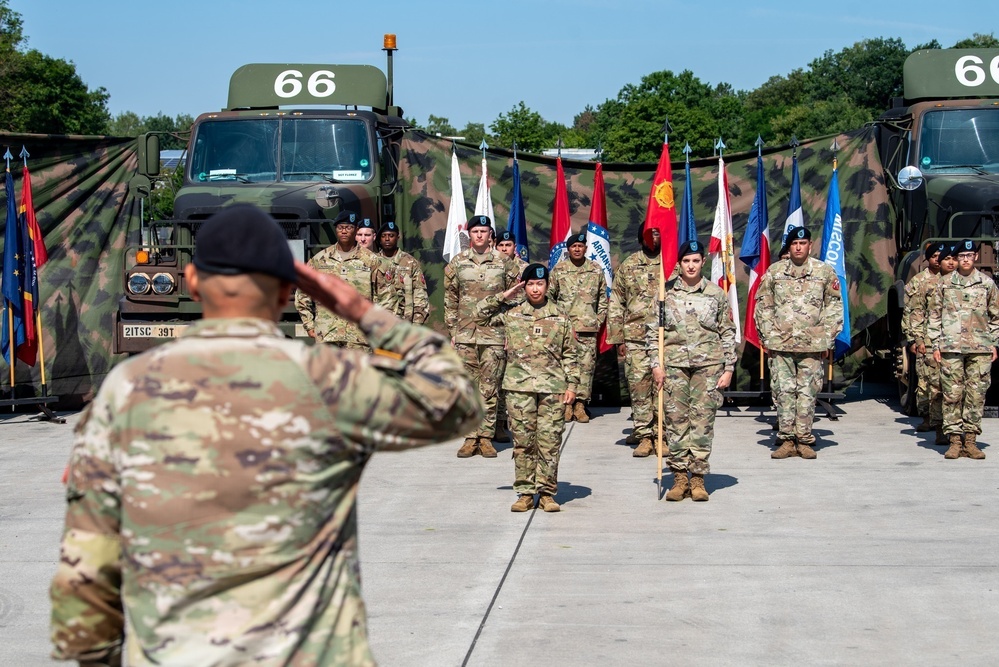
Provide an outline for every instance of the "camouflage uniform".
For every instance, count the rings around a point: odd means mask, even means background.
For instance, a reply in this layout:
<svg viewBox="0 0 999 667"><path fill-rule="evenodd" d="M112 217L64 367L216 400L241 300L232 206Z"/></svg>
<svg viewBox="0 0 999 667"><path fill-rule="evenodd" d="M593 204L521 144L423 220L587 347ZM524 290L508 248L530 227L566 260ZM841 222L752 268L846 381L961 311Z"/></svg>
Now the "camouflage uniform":
<svg viewBox="0 0 999 667"><path fill-rule="evenodd" d="M901 325L903 336L909 343L918 346L926 343L926 321L930 296L939 276L927 268L913 277L905 287L905 300ZM927 416L931 426L942 423L938 364L933 360L931 349L925 354L916 353L916 370L918 381L916 394L917 410L920 415Z"/></svg>
<svg viewBox="0 0 999 667"><path fill-rule="evenodd" d="M602 267L593 260L584 259L583 264L578 267L567 256L554 267L550 274L548 296L557 303L571 320L579 342L579 383L576 399L588 403L590 399L597 349L597 335L607 316L608 302L606 282Z"/></svg>
<svg viewBox="0 0 999 667"><path fill-rule="evenodd" d="M544 305L536 307L525 301L501 313L503 295L494 295L483 300L478 306L477 317L480 322L501 321L506 334L507 362L502 384L506 394L514 445L515 475L513 490L520 495L538 494L553 496L557 493L557 472L564 420L563 394L567 391L575 392L579 379L577 362L578 346L574 338L571 323L561 309L549 298Z"/></svg>
<svg viewBox="0 0 999 667"><path fill-rule="evenodd" d="M424 275L419 261L411 255L401 250L397 250L393 256L387 257L383 251L380 255L386 263L391 264L391 272L395 275L396 283L402 294L402 298L397 304L395 312L401 319L418 324L423 324L429 316L429 299Z"/></svg>
<svg viewBox="0 0 999 667"><path fill-rule="evenodd" d="M756 298L755 320L762 345L771 355L771 371L773 378L773 398L778 415L778 440L789 441L810 445L816 440L811 432L816 398L823 381L823 353L830 349L843 324L843 310L839 283L834 270L826 264L809 256L799 268L789 259L781 260L770 266L761 279Z"/></svg>
<svg viewBox="0 0 999 667"><path fill-rule="evenodd" d="M653 422L656 418L651 367L653 352L648 345L646 335L648 327L657 325L655 305L658 299L658 279L662 270L661 256L658 251L649 256L642 249L624 260L616 270L608 309L607 326L607 343L612 344L626 343L625 370L630 394L634 427L632 435L637 438L653 438Z"/></svg>
<svg viewBox="0 0 999 667"><path fill-rule="evenodd" d="M508 422L508 416L506 408L505 391L501 385L498 391L497 406L497 422L501 424ZM528 263L516 254L513 259L517 266L517 270L518 280L528 265Z"/></svg>
<svg viewBox="0 0 999 667"><path fill-rule="evenodd" d="M356 246L349 252L345 253L335 244L317 253L307 263L318 271L338 276L353 286L364 297L392 312L397 312L401 297L393 284L395 277L382 258L361 246ZM295 304L307 332L315 332L318 341L349 349L370 350L366 338L359 328L315 303L311 296L298 289L295 296Z"/></svg>
<svg viewBox="0 0 999 667"><path fill-rule="evenodd" d="M716 285L702 278L697 286L689 287L680 279L671 280L666 286L664 310L664 344L663 361L665 374L663 411L669 435L668 466L675 471L687 471L699 475L708 475L715 414L723 401L722 392L715 387L724 371L733 371L737 359L735 330L727 295ZM658 322L648 328L648 346L658 348ZM653 356L652 367L659 367L657 352Z"/></svg>
<svg viewBox="0 0 999 667"><path fill-rule="evenodd" d="M519 282L516 263L492 248L481 254L470 248L456 255L444 269L445 287L444 312L447 329L467 370L479 388L485 408L484 418L477 430L467 435L468 438L492 438L496 424L498 390L502 380L506 359L503 326L499 318L482 325L476 322L477 304L486 297L501 293Z"/></svg>
<svg viewBox="0 0 999 667"><path fill-rule="evenodd" d="M51 586L53 658L103 661L120 651L125 636L128 665L373 665L360 586L355 502L362 471L375 449L403 449L431 444L457 435L481 417L481 406L460 361L442 336L400 320L381 308L371 308L359 325L372 345L391 353L370 355L286 339L274 323L254 318L208 319L193 325L178 339L120 364L111 372L78 425L69 469L66 524L58 569Z"/></svg>
<svg viewBox="0 0 999 667"><path fill-rule="evenodd" d="M940 372L943 398L943 428L946 435L980 434L985 397L991 381L992 350L999 342L999 290L992 278L975 270L966 277L955 271L938 281L931 300L932 305L926 326L928 346L941 352Z"/></svg>

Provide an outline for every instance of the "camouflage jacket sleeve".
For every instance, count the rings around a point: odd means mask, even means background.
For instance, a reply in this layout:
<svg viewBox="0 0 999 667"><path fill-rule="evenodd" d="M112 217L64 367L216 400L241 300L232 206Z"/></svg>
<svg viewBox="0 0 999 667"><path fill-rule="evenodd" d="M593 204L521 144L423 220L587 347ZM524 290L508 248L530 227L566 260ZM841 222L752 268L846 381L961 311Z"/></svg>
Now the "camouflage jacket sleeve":
<svg viewBox="0 0 999 667"><path fill-rule="evenodd" d="M943 281L938 281L931 289L927 300L928 304L928 311L926 317L925 327L926 345L929 349L938 349L938 345L942 330L942 289Z"/></svg>
<svg viewBox="0 0 999 667"><path fill-rule="evenodd" d="M547 293L547 297L553 301L559 304L559 297L562 291L560 284L560 278L561 272L559 269L559 264L556 264L555 268L550 272L549 279L549 284Z"/></svg>
<svg viewBox="0 0 999 667"><path fill-rule="evenodd" d="M413 305L413 323L422 325L426 321L429 316L429 298L424 273L418 263L414 262L412 273Z"/></svg>
<svg viewBox="0 0 999 667"><path fill-rule="evenodd" d="M336 405L339 427L345 436L357 443L373 443L378 449L393 450L430 445L462 434L480 422L484 412L477 388L468 375L460 359L443 336L424 327L405 322L383 308L372 308L359 323L374 352L361 357L359 364L345 364L342 357L329 358L343 352L327 346L313 346L310 376L323 378L319 387L327 403Z"/></svg>
<svg viewBox="0 0 999 667"><path fill-rule="evenodd" d="M459 289L457 273L453 261L444 267L444 322L450 336L454 339L455 333L455 329L458 319L458 311Z"/></svg>
<svg viewBox="0 0 999 667"><path fill-rule="evenodd" d="M756 305L754 317L761 343L764 348L769 348L773 327L772 318L774 310L773 279L769 270L761 277L756 296Z"/></svg>
<svg viewBox="0 0 999 667"><path fill-rule="evenodd" d="M398 296L395 281L395 276L391 274L391 270L387 268L387 260L374 255L374 260L371 272L371 290L373 303L389 310L393 310L395 304L395 300Z"/></svg>
<svg viewBox="0 0 999 667"><path fill-rule="evenodd" d="M905 287L903 314L901 324L902 333L906 341L911 341L918 344L925 342L926 306L928 295L928 284L920 278L922 274L916 274Z"/></svg>
<svg viewBox="0 0 999 667"><path fill-rule="evenodd" d="M607 294L606 278L602 270L600 273L598 298L597 317L599 323L601 324L605 323L608 313L608 308L609 300Z"/></svg>
<svg viewBox="0 0 999 667"><path fill-rule="evenodd" d="M722 348L724 351L724 371L734 371L738 359L737 344L735 334L735 325L732 318L732 312L727 297L723 292L718 304L717 313L717 328Z"/></svg>
<svg viewBox="0 0 999 667"><path fill-rule="evenodd" d="M618 275L614 282L608 305L607 318L607 344L614 344L624 343L624 327L626 315L625 311L626 297L625 281L622 276Z"/></svg>
<svg viewBox="0 0 999 667"><path fill-rule="evenodd" d="M820 332L827 348L832 348L836 338L842 330L844 315L840 283L833 269L825 265L828 269L829 276L824 284L824 294L820 325Z"/></svg>
<svg viewBox="0 0 999 667"><path fill-rule="evenodd" d="M477 303L475 317L477 323L483 325L488 325L494 316L498 314L504 305L501 294L488 296Z"/></svg>
<svg viewBox="0 0 999 667"><path fill-rule="evenodd" d="M561 360L562 367L567 383L567 391L577 392L580 379L580 370L579 359L580 345L575 336L570 320L566 318L563 334L562 348L563 352Z"/></svg>
<svg viewBox="0 0 999 667"><path fill-rule="evenodd" d="M295 306L300 315L303 325L307 332L313 331L315 327L316 310L316 306L311 296L300 290L296 290L295 297Z"/></svg>
<svg viewBox="0 0 999 667"><path fill-rule="evenodd" d="M121 599L120 498L120 479L115 460L110 425L117 406L112 388L121 385L113 371L107 378L101 390L76 427L74 447L71 453L66 492L67 509L57 571L50 588L51 604L51 636L54 647L52 655L55 659L102 662L112 662L121 652L124 635L124 619Z"/></svg>
<svg viewBox="0 0 999 667"><path fill-rule="evenodd" d="M988 328L993 347L999 347L999 286L993 283L989 285L988 292Z"/></svg>

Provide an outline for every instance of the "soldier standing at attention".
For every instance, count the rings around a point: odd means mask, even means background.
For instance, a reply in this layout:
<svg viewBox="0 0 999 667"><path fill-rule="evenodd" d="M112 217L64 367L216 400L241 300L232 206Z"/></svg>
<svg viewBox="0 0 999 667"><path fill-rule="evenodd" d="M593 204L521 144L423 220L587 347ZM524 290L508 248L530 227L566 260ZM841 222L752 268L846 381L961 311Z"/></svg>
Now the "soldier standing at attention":
<svg viewBox="0 0 999 667"><path fill-rule="evenodd" d="M626 442L639 444L633 452L634 457L648 457L653 451L653 424L656 416L652 390L653 380L651 366L652 352L647 346L647 327L657 323L655 304L658 298L658 281L662 266L659 229L651 229L648 234L640 233L641 249L628 257L617 267L609 304L607 324L607 343L618 345L618 354L624 358L632 410L633 430Z"/></svg>
<svg viewBox="0 0 999 667"><path fill-rule="evenodd" d="M395 310L393 303L398 297L391 288L392 277L386 273L383 260L370 251L357 245L355 238L358 217L353 212L343 211L334 219L334 227L338 242L314 255L308 262L311 267L322 273L335 275L350 284L365 298L391 311ZM307 292L298 289L295 296L295 305L301 317L306 332L315 340L349 349L369 350L367 338L356 324L347 321L315 302Z"/></svg>
<svg viewBox="0 0 999 667"><path fill-rule="evenodd" d="M570 320L558 306L546 297L549 275L548 269L540 264L530 264L523 273L521 281L501 294L488 297L477 306L477 321L483 323L498 319L503 322L508 357L502 384L506 392L514 444L515 478L513 489L519 496L511 508L514 513L534 509L535 494L539 494L538 505L546 512L558 512L561 506L556 502L558 461L564 423L563 407L573 404L578 380L577 359L578 345L574 337ZM520 299L522 290L527 300L500 313L502 308Z"/></svg>
<svg viewBox="0 0 999 667"><path fill-rule="evenodd" d="M375 665L367 640L365 609L360 590L355 500L362 471L376 449L404 449L432 444L457 435L481 417L481 407L469 378L443 336L400 320L361 296L348 282L294 262L283 232L269 215L250 205L233 205L205 222L185 278L193 299L202 303L204 318L174 340L115 366L78 424L68 472L67 509L58 570L51 584L53 657L89 665L120 665L123 651L128 665ZM302 291L347 322L358 325L378 352L372 355L286 339L276 325L296 282Z"/></svg>
<svg viewBox="0 0 999 667"><path fill-rule="evenodd" d="M810 232L803 227L792 227L788 232L786 243L788 258L771 265L761 279L756 298L755 320L764 350L770 355L774 389L773 398L778 416L778 449L771 454L771 458L780 459L798 455L806 459L814 459L816 454L813 448L816 439L812 433L816 398L823 381L823 362L843 324L843 310L839 282L832 267L809 256L812 244Z"/></svg>
<svg viewBox="0 0 999 667"><path fill-rule="evenodd" d="M517 266L517 275L521 275L528 263L516 253L516 240L512 232L508 230L500 233L496 239L496 250L515 261ZM505 401L505 391L500 387L499 391L497 409L497 424L495 440L499 442L509 442L510 438L508 434L508 419Z"/></svg>
<svg viewBox="0 0 999 667"><path fill-rule="evenodd" d="M478 386L485 408L485 416L478 428L467 436L456 454L460 458L468 458L478 453L487 458L493 458L498 455L490 440L496 430L498 391L502 381L505 364L504 335L502 322L498 319L482 324L476 322L477 304L485 297L501 293L519 282L516 263L491 247L493 232L490 219L481 215L472 217L467 224L470 247L452 258L445 268L444 320L452 341L468 372Z"/></svg>
<svg viewBox="0 0 999 667"><path fill-rule="evenodd" d="M943 399L943 429L950 443L944 458L954 459L964 456L974 459L985 459L985 454L977 447L976 440L980 433L985 397L991 382L991 366L997 357L996 345L999 340L999 288L991 277L983 274L974 267L978 257L977 246L966 238L957 245L958 269L938 282L933 299L934 303L927 324L927 337L940 370Z"/></svg>
<svg viewBox="0 0 999 667"><path fill-rule="evenodd" d="M372 252L376 252L375 244L376 236L374 226L370 219L364 218L358 226L355 234L355 238L359 246Z"/></svg>
<svg viewBox="0 0 999 667"><path fill-rule="evenodd" d="M594 261L585 258L587 246L586 233L569 236L567 243L567 256L552 269L550 278L549 297L559 304L571 321L579 343L579 381L574 404L565 406L565 421L575 420L585 424L591 420L585 408L591 397L591 390L597 352L597 335L607 316L608 302L606 283L603 268Z"/></svg>
<svg viewBox="0 0 999 667"><path fill-rule="evenodd" d="M928 383L929 406L928 413L932 422L936 425L935 432L935 445L948 445L948 439L943 430L943 399L940 374L940 365L934 360L931 347L926 354L926 365L929 372ZM937 285L957 269L958 244L940 244L943 249L940 255L940 272L938 276ZM929 318L929 313L935 308L937 289L929 289L925 295L924 318L922 325L922 340L928 344L926 329Z"/></svg>
<svg viewBox="0 0 999 667"><path fill-rule="evenodd" d="M668 281L665 292L663 369L658 364L658 325L649 328L649 347L656 348L652 361L654 381L657 387L665 389L664 416L669 435L668 465L674 476L673 486L665 496L668 501L679 501L689 495L696 501L708 501L709 495L704 484L704 477L708 472L716 410L723 404L722 391L730 385L737 359L735 330L727 295L715 284L701 277L706 248L696 240L690 240L679 248L679 276Z"/></svg>
<svg viewBox="0 0 999 667"><path fill-rule="evenodd" d="M927 354L925 337L926 307L928 295L937 281L940 271L940 256L945 247L944 243L927 243L924 249L924 256L928 264L926 268L911 278L905 287L905 296L901 328L908 346L916 361L917 386L916 395L917 412L924 420L915 428L919 432L929 431L940 427L941 423L933 418L942 416L930 414L930 375L937 372L936 363L932 358L932 354Z"/></svg>
<svg viewBox="0 0 999 667"><path fill-rule="evenodd" d="M393 265L392 272L395 276L403 297L400 301L396 313L402 319L418 324L424 324L429 314L429 301L425 278L419 261L410 254L399 249L400 232L395 222L389 221L380 226L379 235L380 255Z"/></svg>
<svg viewBox="0 0 999 667"><path fill-rule="evenodd" d="M503 254L516 261L520 273L527 267L528 263L519 256L516 251L516 240L512 232L508 231L502 231L497 238L496 249Z"/></svg>

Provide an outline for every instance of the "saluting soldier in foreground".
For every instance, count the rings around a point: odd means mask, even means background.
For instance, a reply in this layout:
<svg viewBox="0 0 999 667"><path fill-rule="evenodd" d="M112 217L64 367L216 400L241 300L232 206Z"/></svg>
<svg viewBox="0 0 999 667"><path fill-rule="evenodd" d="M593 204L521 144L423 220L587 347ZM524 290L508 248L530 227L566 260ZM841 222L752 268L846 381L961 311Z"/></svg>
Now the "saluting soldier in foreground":
<svg viewBox="0 0 999 667"><path fill-rule="evenodd" d="M357 214L344 210L334 219L334 229L338 242L316 254L307 263L321 273L335 275L350 284L365 298L395 313L395 300L401 298L391 284L394 277L387 272L382 258L357 244L355 237ZM350 349L369 350L367 338L356 324L347 321L315 301L306 291L298 290L295 295L295 305L301 317L306 332L317 341Z"/></svg>
<svg viewBox="0 0 999 667"><path fill-rule="evenodd" d="M587 246L586 233L571 235L567 241L567 254L551 271L549 291L549 297L558 303L571 320L579 345L579 383L574 404L565 406L565 421L575 420L586 424L590 419L586 407L590 400L597 350L597 337L601 326L606 320L608 305L607 287L603 269L597 262L585 258Z"/></svg>
<svg viewBox="0 0 999 667"><path fill-rule="evenodd" d="M727 295L715 284L701 277L706 248L696 240L690 240L679 248L679 275L668 282L665 290L663 368L659 366L657 348L652 361L655 384L665 392L663 407L669 446L668 465L674 476L673 487L665 494L668 501L679 501L689 496L696 501L706 501L710 498L703 479L708 474L716 410L723 404L722 391L730 385L737 359L735 330ZM658 348L658 323L649 329L649 347Z"/></svg>
<svg viewBox="0 0 999 667"><path fill-rule="evenodd" d="M368 644L358 562L356 499L362 470L375 450L419 447L454 437L479 420L482 408L472 383L445 338L374 306L347 282L294 262L281 228L266 214L250 205L234 205L205 223L185 278L192 297L203 304L204 317L177 339L115 366L78 424L68 472L67 511L58 569L51 586L53 657L89 665L120 665L123 649L128 665L375 665ZM276 325L296 282L303 293L361 330L376 350L374 355L286 339Z"/></svg>
<svg viewBox="0 0 999 667"><path fill-rule="evenodd" d="M977 446L977 437L980 433L985 397L991 382L991 366L997 357L996 346L999 342L999 288L992 278L981 273L974 267L978 257L977 246L970 240L964 239L957 247L958 269L937 283L927 326L927 335L935 360L939 363L943 398L943 429L950 443L944 458L954 459L964 456L974 459L984 459L985 455Z"/></svg>
<svg viewBox="0 0 999 667"><path fill-rule="evenodd" d="M928 354L925 340L928 296L939 278L941 254L946 246L942 243L927 243L923 251L928 266L909 280L905 287L903 315L901 325L902 332L915 359L917 379L916 397L917 413L924 418L915 430L922 432L938 429L942 426L942 414L931 414L931 402L930 397L931 375L938 374L937 364L932 357L932 349Z"/></svg>
<svg viewBox="0 0 999 667"><path fill-rule="evenodd" d="M823 362L843 324L843 310L839 281L832 267L809 256L812 245L810 232L805 227L792 227L788 232L785 247L789 257L772 264L761 279L756 298L755 320L763 349L771 355L771 372L773 379L773 397L778 417L778 448L770 456L776 460L798 455L806 459L816 459L812 429L816 399L823 382Z"/></svg>
<svg viewBox="0 0 999 667"><path fill-rule="evenodd" d="M539 495L538 504L545 512L558 512L560 507L556 501L558 461L564 423L563 407L573 403L578 382L577 345L570 320L556 304L546 297L549 281L548 269L540 264L530 264L523 273L521 281L501 294L491 296L481 301L477 309L477 321L482 322L498 319L503 322L506 338L507 362L503 380L514 443L515 478L513 489L519 496L510 511L521 512L535 508L535 494ZM504 307L522 298L525 293L526 300L503 311Z"/></svg>
<svg viewBox="0 0 999 667"><path fill-rule="evenodd" d="M502 380L506 357L502 322L496 318L483 324L476 321L476 310L479 302L488 296L501 293L519 282L516 263L490 246L493 233L491 223L487 216L473 216L468 223L470 247L453 258L444 269L445 287L444 301L446 325L454 346L480 391L485 408L485 416L478 428L467 435L456 456L467 459L477 453L488 458L495 458L497 453L490 440L496 430L498 390Z"/></svg>
<svg viewBox="0 0 999 667"><path fill-rule="evenodd" d="M418 324L423 324L429 316L429 300L424 273L418 260L410 254L399 249L400 233L395 221L388 221L381 226L379 233L380 256L393 265L391 271L395 276L396 287L403 293L397 305L396 314L403 319Z"/></svg>
<svg viewBox="0 0 999 667"><path fill-rule="evenodd" d="M641 249L624 260L616 270L609 305L607 324L607 343L619 345L619 355L623 355L632 408L633 430L626 442L638 445L632 454L636 457L648 457L653 451L653 423L656 418L651 365L652 351L647 345L647 328L657 322L655 304L658 299L658 281L662 266L660 250L660 231L652 228L647 234L640 233Z"/></svg>

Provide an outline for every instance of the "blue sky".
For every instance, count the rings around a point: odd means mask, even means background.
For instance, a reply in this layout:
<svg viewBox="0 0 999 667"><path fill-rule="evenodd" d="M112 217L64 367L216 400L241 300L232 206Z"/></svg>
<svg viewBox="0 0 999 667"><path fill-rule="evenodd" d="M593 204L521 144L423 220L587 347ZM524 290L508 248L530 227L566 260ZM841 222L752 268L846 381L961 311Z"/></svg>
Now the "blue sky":
<svg viewBox="0 0 999 667"><path fill-rule="evenodd" d="M408 116L425 122L429 114L446 117L459 128L469 121L488 124L522 100L549 120L567 123L589 103L595 106L651 71L689 69L707 83L729 82L737 89L753 89L774 75L801 68L830 48L835 51L867 37L900 37L909 47L937 38L945 47L975 32L999 31L999 2L924 0L881 2L849 0L837 3L640 0L508 0L501 2L415 2L347 0L220 0L149 2L134 0L9 0L9 6L22 15L29 47L72 61L87 85L108 89L112 115L129 109L141 115L186 113L194 115L224 107L229 77L240 65L256 62L384 64L382 33L397 33L399 49L395 61L395 99Z"/></svg>

